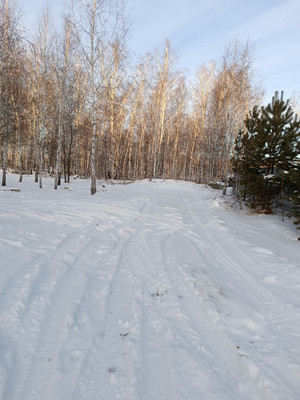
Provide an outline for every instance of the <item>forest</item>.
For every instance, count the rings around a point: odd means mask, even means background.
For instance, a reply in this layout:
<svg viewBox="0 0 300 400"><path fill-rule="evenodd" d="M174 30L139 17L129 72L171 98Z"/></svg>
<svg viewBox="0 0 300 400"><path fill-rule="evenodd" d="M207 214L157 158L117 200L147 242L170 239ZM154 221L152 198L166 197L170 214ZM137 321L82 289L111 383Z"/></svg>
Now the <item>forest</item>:
<svg viewBox="0 0 300 400"><path fill-rule="evenodd" d="M225 192L229 180L243 182L239 179L232 179L233 173L238 174L237 160L244 156L235 149L241 149L241 137L246 136L247 126L246 119L253 108L261 104L264 94L262 85L255 70L253 48L250 43L234 39L224 48L219 60L203 63L203 56L199 53L199 67L194 77L188 81L184 71L177 67L178 56L167 38L160 49L139 57L133 57L127 44L131 26L123 2L106 0L72 1L66 7L60 22L56 27L50 9L43 9L34 35L22 25L22 9L18 2L11 0L0 0L0 134L2 177L2 186L6 185L7 170L22 174L35 174L34 180L43 186L43 176L55 176L54 190L60 185L62 177L68 183L72 175L91 179L91 194L96 193L96 179L113 179L126 180L163 178L192 181L200 183L225 182ZM299 170L298 156L294 153L292 167ZM299 124L296 135L292 146L299 144ZM263 166L258 165L257 173L262 172Z"/></svg>

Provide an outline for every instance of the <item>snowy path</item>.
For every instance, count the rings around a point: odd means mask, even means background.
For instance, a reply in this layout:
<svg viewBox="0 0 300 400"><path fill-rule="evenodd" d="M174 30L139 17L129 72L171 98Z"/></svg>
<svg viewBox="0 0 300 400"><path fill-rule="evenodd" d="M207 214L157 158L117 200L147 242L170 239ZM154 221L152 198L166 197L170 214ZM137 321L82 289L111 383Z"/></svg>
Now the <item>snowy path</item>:
<svg viewBox="0 0 300 400"><path fill-rule="evenodd" d="M300 246L296 239L297 233L289 222L283 225L276 216L251 216L225 209L219 192L202 186L181 182L138 182L134 184L109 186L90 198L88 192L88 182L78 180L69 185L72 190L52 191L50 178L41 192L28 177L23 184L16 184L16 177L9 175L15 186L22 187L22 192L0 192L0 400L108 400L119 399L142 400L240 400L297 400L300 395Z"/></svg>

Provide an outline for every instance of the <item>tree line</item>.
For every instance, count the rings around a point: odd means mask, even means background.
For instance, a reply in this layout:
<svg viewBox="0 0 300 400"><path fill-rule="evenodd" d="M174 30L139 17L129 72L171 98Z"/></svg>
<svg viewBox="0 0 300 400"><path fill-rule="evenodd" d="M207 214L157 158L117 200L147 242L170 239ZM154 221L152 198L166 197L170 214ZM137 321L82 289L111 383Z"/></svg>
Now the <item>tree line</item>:
<svg viewBox="0 0 300 400"><path fill-rule="evenodd" d="M41 15L34 38L22 27L21 7L12 0L0 0L0 134L2 177L2 185L6 185L6 172L9 168L21 175L35 173L35 180L42 187L43 174L52 174L55 178L54 188L60 186L62 176L67 183L73 174L91 179L91 194L96 193L96 179L144 179L167 178L187 180L203 183L223 180L226 184L232 171L232 156L237 138L245 126L245 118L249 110L262 101L263 92L255 74L252 49L248 42L233 41L228 44L219 60L201 64L192 80L189 84L184 72L177 67L177 56L168 40L162 46L151 53L134 60L127 46L129 26L123 3L118 1L98 0L75 0L71 2L62 18L62 28L56 29L49 10L45 9Z"/></svg>

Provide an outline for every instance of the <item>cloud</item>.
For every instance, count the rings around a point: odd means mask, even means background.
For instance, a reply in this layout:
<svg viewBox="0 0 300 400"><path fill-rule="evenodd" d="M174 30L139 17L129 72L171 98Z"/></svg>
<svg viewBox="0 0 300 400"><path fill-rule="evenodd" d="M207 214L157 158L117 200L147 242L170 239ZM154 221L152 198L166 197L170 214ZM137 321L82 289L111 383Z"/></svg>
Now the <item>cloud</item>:
<svg viewBox="0 0 300 400"><path fill-rule="evenodd" d="M149 1L128 0L128 6L132 8L135 17L130 45L138 55L151 51L156 47L161 47L165 38L170 39L172 46L178 51L181 58L180 65L189 68L192 73L203 63L215 59L219 59L226 44L234 38L245 40L249 39L255 46L255 59L257 68L265 78L267 91L286 89L290 90L300 90L299 85L297 86L300 63L300 4L299 0L254 0L250 1L246 0L181 0L155 0Z"/></svg>
<svg viewBox="0 0 300 400"><path fill-rule="evenodd" d="M169 38L177 46L184 47L189 40L193 40L203 30L202 26L207 24L216 9L222 8L223 10L228 8L238 0L229 0L225 2L221 0L200 1L192 0L181 1L177 0L153 0L150 2L134 0L128 0L129 9L132 8L132 14L134 17L134 26L132 42L135 48L140 49L142 53L144 49L149 50L163 42L164 38Z"/></svg>

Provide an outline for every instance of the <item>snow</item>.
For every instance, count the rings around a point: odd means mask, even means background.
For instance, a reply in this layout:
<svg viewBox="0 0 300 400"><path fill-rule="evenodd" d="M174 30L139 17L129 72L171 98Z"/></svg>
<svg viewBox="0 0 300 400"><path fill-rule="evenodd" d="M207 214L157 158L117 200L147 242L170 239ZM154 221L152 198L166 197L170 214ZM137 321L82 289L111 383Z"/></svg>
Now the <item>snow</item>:
<svg viewBox="0 0 300 400"><path fill-rule="evenodd" d="M254 215L231 208L221 191L187 182L161 181L108 185L98 182L98 193L90 197L88 181L76 179L54 191L52 178L44 179L44 188L40 190L31 177L24 177L24 182L19 184L17 176L11 174L7 177L10 188L21 188L20 192L7 190L0 193L0 398L4 400L111 400L115 399L146 400L216 400L253 399L297 400L300 395L300 245L297 239L299 234L289 219L283 224L277 215Z"/></svg>

